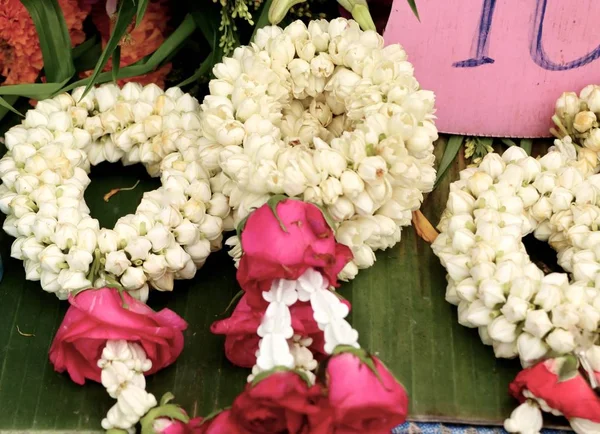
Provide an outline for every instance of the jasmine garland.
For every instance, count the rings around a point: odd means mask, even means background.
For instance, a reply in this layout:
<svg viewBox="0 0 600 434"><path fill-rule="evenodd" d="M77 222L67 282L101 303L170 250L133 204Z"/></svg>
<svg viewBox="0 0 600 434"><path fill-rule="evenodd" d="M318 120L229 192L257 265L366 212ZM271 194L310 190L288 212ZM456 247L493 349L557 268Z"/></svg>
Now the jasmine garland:
<svg viewBox="0 0 600 434"><path fill-rule="evenodd" d="M374 250L389 248L400 240L400 228L411 223L411 212L419 208L424 193L432 190L435 178L433 142L437 137L433 114L434 94L420 88L404 50L398 45L383 46L383 38L374 31L362 31L355 21L340 18L331 21L315 20L306 25L298 20L284 29L272 25L259 29L252 45L237 48L232 56L214 67L215 79L210 82L210 93L202 103L202 146L222 148L217 159L222 172L211 179L212 189L228 197L235 225L274 195L283 194L323 206L335 222L337 240L351 248L355 259L341 271L340 278L352 279L360 269L372 266L375 260ZM238 246L231 251L237 261L240 251ZM235 247L239 243L231 239L228 244Z"/></svg>
<svg viewBox="0 0 600 434"><path fill-rule="evenodd" d="M225 195L211 192L209 180L216 169L207 155L214 151L202 147L200 143L199 103L176 87L164 91L154 85L142 86L130 82L121 89L111 84L100 86L83 97L83 88L39 102L34 110L29 110L22 124L12 128L5 134L5 143L9 151L0 161L0 210L8 215L2 228L15 238L10 255L24 261L27 279L41 282L42 288L64 300L72 292L94 286L119 285L142 300L147 300L149 287L171 292L175 279L190 279L212 251L220 248L224 223L230 213ZM136 213L119 218L113 229L100 229L98 221L90 216L83 195L88 184L90 167L103 161L122 162L126 165L141 162L152 176L160 176L162 185L158 190L145 193Z"/></svg>

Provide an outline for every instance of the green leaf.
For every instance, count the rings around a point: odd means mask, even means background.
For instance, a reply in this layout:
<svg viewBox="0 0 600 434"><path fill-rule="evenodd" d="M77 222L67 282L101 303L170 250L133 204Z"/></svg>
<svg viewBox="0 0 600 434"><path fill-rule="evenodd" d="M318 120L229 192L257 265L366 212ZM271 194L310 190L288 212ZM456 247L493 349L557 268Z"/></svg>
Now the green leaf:
<svg viewBox="0 0 600 434"><path fill-rule="evenodd" d="M85 96L94 85L99 82L97 78L113 54L126 32L133 18L137 9L133 1L134 0L120 0L119 8L116 14L117 16L111 35L103 52L96 65L92 74L87 83L85 91L82 97Z"/></svg>
<svg viewBox="0 0 600 434"><path fill-rule="evenodd" d="M99 43L98 38L95 34L94 36L73 48L72 49L72 57L74 60L84 55L91 49Z"/></svg>
<svg viewBox="0 0 600 434"><path fill-rule="evenodd" d="M97 61L102 54L102 45L99 41L97 43L89 47L89 49L82 53L76 58L74 59L74 63L76 71L80 72L93 70L96 65Z"/></svg>
<svg viewBox="0 0 600 434"><path fill-rule="evenodd" d="M520 147L524 149L528 155L531 155L533 141L530 139L521 139L520 143Z"/></svg>
<svg viewBox="0 0 600 434"><path fill-rule="evenodd" d="M112 57L112 79L115 83L118 79L118 76L120 68L121 47L117 46L114 51Z"/></svg>
<svg viewBox="0 0 600 434"><path fill-rule="evenodd" d="M181 24L146 61L120 68L117 78L121 79L139 76L151 72L159 66L169 55L174 50L188 38L192 34L195 29L195 24L191 16L188 14ZM91 81L91 76L73 83L65 87L62 91L70 91L81 86L88 85ZM96 77L95 84L99 84L108 82L112 80L112 72L102 72Z"/></svg>
<svg viewBox="0 0 600 434"><path fill-rule="evenodd" d="M177 87L183 87L196 82L202 77L207 75L208 73L215 64L215 50L210 56L203 61L199 68L195 71L193 75L184 80L177 85Z"/></svg>
<svg viewBox="0 0 600 434"><path fill-rule="evenodd" d="M216 42L219 38L219 24L221 20L219 9L213 2L203 2L196 0L186 0L187 8L192 16L197 28L200 30L213 51L218 48L218 44Z"/></svg>
<svg viewBox="0 0 600 434"><path fill-rule="evenodd" d="M454 135L449 138L446 147L439 166L437 172L437 177L434 188L437 186L456 157L464 141L465 137L463 136Z"/></svg>
<svg viewBox="0 0 600 434"><path fill-rule="evenodd" d="M250 41L253 41L257 31L261 28L269 25L269 11L273 0L267 0L263 2L261 11L258 19L256 20L254 30L250 39Z"/></svg>
<svg viewBox="0 0 600 434"><path fill-rule="evenodd" d="M139 26L145 14L149 1L150 0L137 0L138 2L137 6L136 19L136 27Z"/></svg>
<svg viewBox="0 0 600 434"><path fill-rule="evenodd" d="M43 83L23 84L3 86L0 86L0 95L22 96L28 98L39 100L48 98L61 90L68 80L64 80L63 82L57 83Z"/></svg>
<svg viewBox="0 0 600 434"><path fill-rule="evenodd" d="M159 402L160 407L161 406L167 404L173 400L175 398L172 392L166 392L161 398Z"/></svg>
<svg viewBox="0 0 600 434"><path fill-rule="evenodd" d="M61 8L57 0L21 0L21 2L27 9L34 23L39 38L44 64L44 72L47 79L50 83L63 81L72 77L75 72L71 51L71 41Z"/></svg>
<svg viewBox="0 0 600 434"><path fill-rule="evenodd" d="M165 404L150 410L140 421L141 429L141 434L155 434L153 424L156 419L163 417L187 423L189 422L189 418L183 410L182 408L174 404Z"/></svg>
<svg viewBox="0 0 600 434"><path fill-rule="evenodd" d="M22 117L24 116L24 115L14 108L11 103L2 97L0 97L0 106L3 110L4 112L3 114L0 110L0 114L2 117L6 114L6 110L14 113ZM14 98L13 104L15 102L17 98Z"/></svg>
<svg viewBox="0 0 600 434"><path fill-rule="evenodd" d="M579 373L579 362L578 358L574 355L570 354L562 358L560 367L558 373L559 382L567 381L576 377Z"/></svg>
<svg viewBox="0 0 600 434"><path fill-rule="evenodd" d="M419 14L415 0L407 0L410 7L416 18L420 21L420 17Z"/></svg>
<svg viewBox="0 0 600 434"><path fill-rule="evenodd" d="M504 144L509 147L512 146L516 146L516 144L513 140L506 138L502 138L501 141Z"/></svg>

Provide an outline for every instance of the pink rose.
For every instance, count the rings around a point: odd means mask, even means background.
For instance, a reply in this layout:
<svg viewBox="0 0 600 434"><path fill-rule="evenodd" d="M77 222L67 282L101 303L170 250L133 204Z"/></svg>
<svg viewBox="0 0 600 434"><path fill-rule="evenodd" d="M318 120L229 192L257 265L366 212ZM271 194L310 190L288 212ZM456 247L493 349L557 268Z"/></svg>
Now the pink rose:
<svg viewBox="0 0 600 434"><path fill-rule="evenodd" d="M173 363L182 352L184 340L182 331L187 327L186 322L173 311L166 309L156 312L145 304L133 298L125 292L121 295L117 289L111 288L85 290L69 300L70 306L53 341L49 352L50 360L57 372L67 371L74 382L84 384L86 378L97 382L101 382L101 370L97 364L107 340L125 340L139 343L152 363L152 367L147 376Z"/></svg>
<svg viewBox="0 0 600 434"><path fill-rule="evenodd" d="M200 424L198 434L245 434L235 425L235 421L231 417L231 410L226 410L221 412L217 415L209 420L205 420Z"/></svg>
<svg viewBox="0 0 600 434"><path fill-rule="evenodd" d="M545 400L549 407L563 413L567 419L579 418L589 420L596 423L600 423L600 398L592 389L589 383L577 372L572 379L559 381L558 373L565 358L549 359L521 371L509 387L510 393L522 403L526 399L523 395L523 390L529 390L534 396ZM596 378L600 383L600 372L595 372Z"/></svg>
<svg viewBox="0 0 600 434"><path fill-rule="evenodd" d="M273 280L278 278L296 280L309 268L313 268L322 273L331 285L337 286L337 275L352 258L351 250L346 246L336 242L333 231L318 207L312 204L292 199L285 199L275 205L277 216L268 203L251 213L241 233L241 242L243 253L237 273L237 278L242 288L248 295L248 304L253 308L264 310L267 305L262 296L262 291L268 291Z"/></svg>
<svg viewBox="0 0 600 434"><path fill-rule="evenodd" d="M256 354L260 337L256 334L262 318L263 313L252 309L248 304L248 295L244 294L229 318L214 322L211 326L211 333L226 335L225 344L225 355L234 364L241 367L251 368L256 362ZM319 328L313 317L313 310L308 302L296 302L290 309L294 332L300 335L310 337L314 340L310 350L314 352L324 354L324 340L323 333ZM344 302L350 309L350 304L345 300Z"/></svg>
<svg viewBox="0 0 600 434"><path fill-rule="evenodd" d="M326 373L327 381L326 388L328 396L321 399L320 406L322 410L315 416L311 417L311 434L360 434L374 434L389 433L392 429L405 421L408 410L408 397L403 387L377 358L369 355L363 350L352 349L347 352L332 356L326 366Z"/></svg>

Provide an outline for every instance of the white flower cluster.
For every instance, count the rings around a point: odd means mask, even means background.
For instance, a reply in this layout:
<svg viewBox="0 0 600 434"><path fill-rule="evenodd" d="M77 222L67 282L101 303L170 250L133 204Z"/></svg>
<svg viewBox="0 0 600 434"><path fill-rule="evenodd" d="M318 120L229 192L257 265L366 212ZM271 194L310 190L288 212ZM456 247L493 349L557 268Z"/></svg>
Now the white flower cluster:
<svg viewBox="0 0 600 434"><path fill-rule="evenodd" d="M552 130L560 139L568 135L575 142L595 152L600 152L600 126L598 122L600 115L600 86L596 85L590 85L581 90L579 96L574 92L564 92L555 104L555 114L553 120L559 130Z"/></svg>
<svg viewBox="0 0 600 434"><path fill-rule="evenodd" d="M3 226L5 231L16 238L11 248L11 256L24 261L27 280L40 280L43 288L64 300L72 291L108 283L120 285L142 299L147 299L149 285L159 290L173 290L173 279L190 279L212 251L221 247L223 224L230 211L227 199L222 193L212 193L209 179L216 171L217 152L201 145L199 103L176 87L165 91L154 85L142 86L130 82L121 89L111 84L92 89L83 99L83 88L38 103L35 109L29 110L23 123L10 129L4 137L9 152L0 160L0 210L8 215ZM135 214L122 217L113 229L100 229L98 221L90 216L84 197L90 166L106 160L128 164L142 162L152 176L161 175L162 187L145 195Z"/></svg>
<svg viewBox="0 0 600 434"><path fill-rule="evenodd" d="M144 373L151 369L153 363L147 358L143 349L139 344L121 340L108 340L98 361L98 365L102 370L101 377L102 385L106 388L109 395L117 401L109 411L101 423L104 430L117 429L128 430L128 432L135 433L134 427L149 410L157 405L156 397L145 390L146 384Z"/></svg>
<svg viewBox="0 0 600 434"><path fill-rule="evenodd" d="M478 328L483 342L493 347L497 357L519 357L526 366L546 356L570 353L597 342L600 322L600 244L600 181L597 175L589 175L570 140L557 141L555 148L539 159L528 157L520 147L511 147L501 157L494 153L488 154L477 168L471 168L461 172L459 181L452 184L447 206L439 226L441 233L431 247L449 273L446 300L458 306L459 322L465 326ZM547 240L558 253L558 262L573 278L564 273L545 274L530 258L520 239L532 231L539 240Z"/></svg>
<svg viewBox="0 0 600 434"><path fill-rule="evenodd" d="M290 307L297 302L310 302L314 318L324 335L324 351L330 355L339 344L360 348L358 341L358 333L345 319L350 310L329 288L329 284L320 273L310 267L298 280L275 279L269 291L263 292L263 297L269 304L256 332L261 338L256 356L257 361L247 381L252 381L257 374L281 366L302 371L306 374L310 381L314 382L315 377L312 371L318 367L308 347L312 344L312 339L293 335Z"/></svg>
<svg viewBox="0 0 600 434"><path fill-rule="evenodd" d="M338 240L352 248L355 260L342 271L341 278L352 279L360 269L370 267L375 261L374 250L389 248L400 240L400 228L411 223L411 212L419 208L425 192L431 191L435 179L433 142L438 136L433 120L434 93L420 89L404 51L399 45L383 46L383 38L374 31L362 31L355 21L339 18L331 21L313 20L307 26L298 20L284 29L274 26L260 28L252 45L237 48L231 57L214 67L215 79L210 82L210 94L203 100L201 120L205 146L223 147L218 160L223 171L211 180L212 189L226 195L233 210L235 224L276 193L299 198L325 207L336 223Z"/></svg>

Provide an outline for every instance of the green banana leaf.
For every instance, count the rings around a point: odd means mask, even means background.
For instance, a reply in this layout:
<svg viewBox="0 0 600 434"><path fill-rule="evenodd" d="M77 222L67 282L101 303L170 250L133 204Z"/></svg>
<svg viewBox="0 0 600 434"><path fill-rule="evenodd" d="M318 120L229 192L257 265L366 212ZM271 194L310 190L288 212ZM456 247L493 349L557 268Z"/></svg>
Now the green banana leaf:
<svg viewBox="0 0 600 434"><path fill-rule="evenodd" d="M361 345L376 353L404 384L411 397L411 420L455 421L473 424L500 424L517 403L507 393L508 384L519 370L519 362L495 359L491 348L482 344L476 331L458 325L456 309L445 301L445 273L428 245L409 227L404 230L402 242L394 248L378 253L376 263L371 269L362 271L353 282L343 284L339 292L353 303L351 322L359 330ZM100 422L114 402L99 384L74 385L66 375L54 373L47 356L49 346L68 304L43 291L38 283L26 281L21 262L10 258L11 236L0 234L0 251L5 264L5 275L0 287L0 433L101 433ZM193 281L178 281L172 293L151 293L150 304L155 310L167 306L185 318L189 324L184 352L174 365L148 379L147 389L158 397L169 390L191 416L206 415L215 409L228 405L244 386L249 371L232 366L224 357L223 337L210 335L209 326L213 321L228 315L222 313L239 289L235 280L235 269L230 258L224 251L212 255ZM112 227L119 216L134 211L144 190L158 188L158 180L151 180L140 165L117 171L111 164L103 164L92 171L92 182L86 192L86 199L94 217L105 227ZM435 225L445 205L449 183L455 179L464 162L459 155L436 191L428 196L422 211ZM112 188L132 186L139 179L143 180L135 190L117 193L107 204L102 197ZM441 157L445 144L442 138L435 152Z"/></svg>

